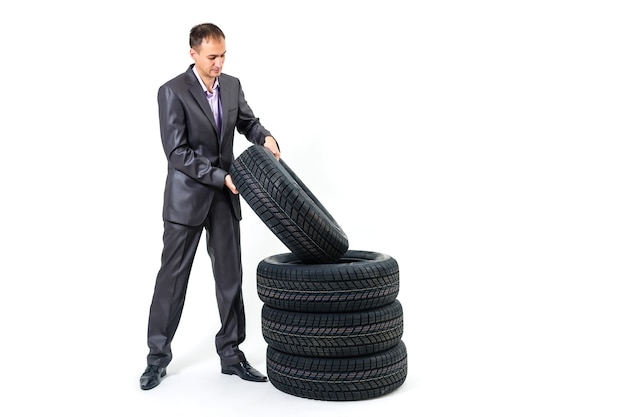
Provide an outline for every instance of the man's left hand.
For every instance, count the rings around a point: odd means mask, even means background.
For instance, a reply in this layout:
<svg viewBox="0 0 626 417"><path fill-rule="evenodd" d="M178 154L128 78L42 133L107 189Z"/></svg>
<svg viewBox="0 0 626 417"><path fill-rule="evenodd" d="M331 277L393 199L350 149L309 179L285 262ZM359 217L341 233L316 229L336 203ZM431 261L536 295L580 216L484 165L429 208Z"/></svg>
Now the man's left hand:
<svg viewBox="0 0 626 417"><path fill-rule="evenodd" d="M263 146L269 149L278 161L280 158L280 151L277 144L276 140L271 136L265 136L265 141Z"/></svg>

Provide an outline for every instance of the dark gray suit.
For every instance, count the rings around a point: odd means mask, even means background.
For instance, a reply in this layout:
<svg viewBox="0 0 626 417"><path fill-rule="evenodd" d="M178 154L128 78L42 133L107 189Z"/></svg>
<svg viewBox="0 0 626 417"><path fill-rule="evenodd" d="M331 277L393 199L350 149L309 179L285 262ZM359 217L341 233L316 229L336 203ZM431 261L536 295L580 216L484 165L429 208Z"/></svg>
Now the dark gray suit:
<svg viewBox="0 0 626 417"><path fill-rule="evenodd" d="M245 319L242 292L242 275L239 224L241 213L239 196L231 193L224 185L225 178L234 159L233 144L235 129L253 143L261 145L271 133L261 125L246 102L239 79L222 73L219 77L222 110L222 127L220 135L210 106L201 85L192 70L193 64L186 71L163 85L158 90L159 117L162 143L168 162L168 172L165 186L163 211L164 227L161 267L157 275L148 323L148 364L166 367L172 359L171 344L180 320L193 259L203 230L206 230L207 248L212 263L219 312L222 326L216 337L216 348L223 366L237 363L245 358L238 345L245 339Z"/></svg>

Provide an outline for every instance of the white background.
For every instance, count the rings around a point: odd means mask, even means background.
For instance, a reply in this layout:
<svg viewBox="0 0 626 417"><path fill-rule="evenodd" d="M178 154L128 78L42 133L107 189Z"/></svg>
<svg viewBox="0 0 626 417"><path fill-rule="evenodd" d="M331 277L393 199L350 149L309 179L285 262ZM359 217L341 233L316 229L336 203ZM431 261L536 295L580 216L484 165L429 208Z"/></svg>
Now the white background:
<svg viewBox="0 0 626 417"><path fill-rule="evenodd" d="M626 16L619 1L322 1L308 2L251 1L91 2L38 0L0 5L1 88L2 286L0 301L2 416L58 415L297 416L402 415L427 416L626 416L625 198ZM352 249L385 252L398 260L409 370L405 383L390 395L367 401L342 403L308 400L282 393L269 384L254 384L220 374L212 338L219 326L208 257L201 246L198 253L168 375L158 388L144 393L137 382L145 366L147 313L161 253L161 205L166 166L158 132L156 93L159 85L188 68L188 29L201 22L216 22L226 32L228 55L224 71L241 78L250 106L279 141L286 161L346 231ZM265 346L260 327L260 301L256 295L255 270L260 259L287 250L244 202L243 241L248 338L243 347L253 365L265 371ZM249 144L239 135L237 153Z"/></svg>

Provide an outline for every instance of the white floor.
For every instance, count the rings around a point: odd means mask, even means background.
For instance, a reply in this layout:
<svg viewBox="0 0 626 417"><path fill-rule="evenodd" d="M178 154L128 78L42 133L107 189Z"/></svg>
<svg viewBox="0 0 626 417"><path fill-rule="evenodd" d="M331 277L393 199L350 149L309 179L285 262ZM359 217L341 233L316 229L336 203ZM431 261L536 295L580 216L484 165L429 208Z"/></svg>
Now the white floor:
<svg viewBox="0 0 626 417"><path fill-rule="evenodd" d="M29 416L51 413L72 416L152 415L159 416L253 415L258 416L342 416L389 415L448 416L476 415L487 416L624 416L625 373L622 293L611 292L600 277L595 288L570 274L571 279L518 274L515 267L471 267L475 270L462 276L462 269L446 266L444 257L424 249L431 258L417 261L410 247L397 244L385 245L400 263L401 279L400 299L404 308L405 333L402 339L408 347L409 371L405 384L390 394L372 400L340 403L304 399L280 392L269 383L252 383L221 374L212 342L217 323L207 256L200 252L194 267L186 307L174 344L174 358L161 385L150 391L140 391L138 379L145 365L145 329L153 276L158 245L149 245L151 254L132 254L132 243L125 243L124 250L100 247L100 254L80 263L92 267L68 271L68 275L46 274L46 269L30 264L31 271L39 271L39 279L28 285L28 276L21 276L20 293L3 293L3 389L2 415ZM249 335L243 347L252 365L265 372L265 343L260 332L260 302L255 293L253 273L257 254L247 261L246 303ZM260 223L247 216L245 233L272 241ZM115 257L130 267L125 271L110 262Z"/></svg>

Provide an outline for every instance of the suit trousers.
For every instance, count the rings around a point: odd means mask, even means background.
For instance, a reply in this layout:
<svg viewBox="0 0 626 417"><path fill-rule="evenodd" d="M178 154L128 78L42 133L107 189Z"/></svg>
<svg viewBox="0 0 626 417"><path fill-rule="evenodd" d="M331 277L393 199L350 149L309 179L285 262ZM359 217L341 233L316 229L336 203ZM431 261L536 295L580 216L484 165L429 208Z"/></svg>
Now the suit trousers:
<svg viewBox="0 0 626 417"><path fill-rule="evenodd" d="M172 361L171 343L180 322L193 261L202 232L206 231L207 250L211 260L221 327L215 338L215 344L222 366L235 364L246 358L238 348L245 338L245 318L242 291L242 274L239 220L235 217L227 189L215 193L208 215L204 223L199 226L188 226L164 221L163 247L160 270L157 275L148 320L148 341L149 353L147 357L147 364L165 367Z"/></svg>

